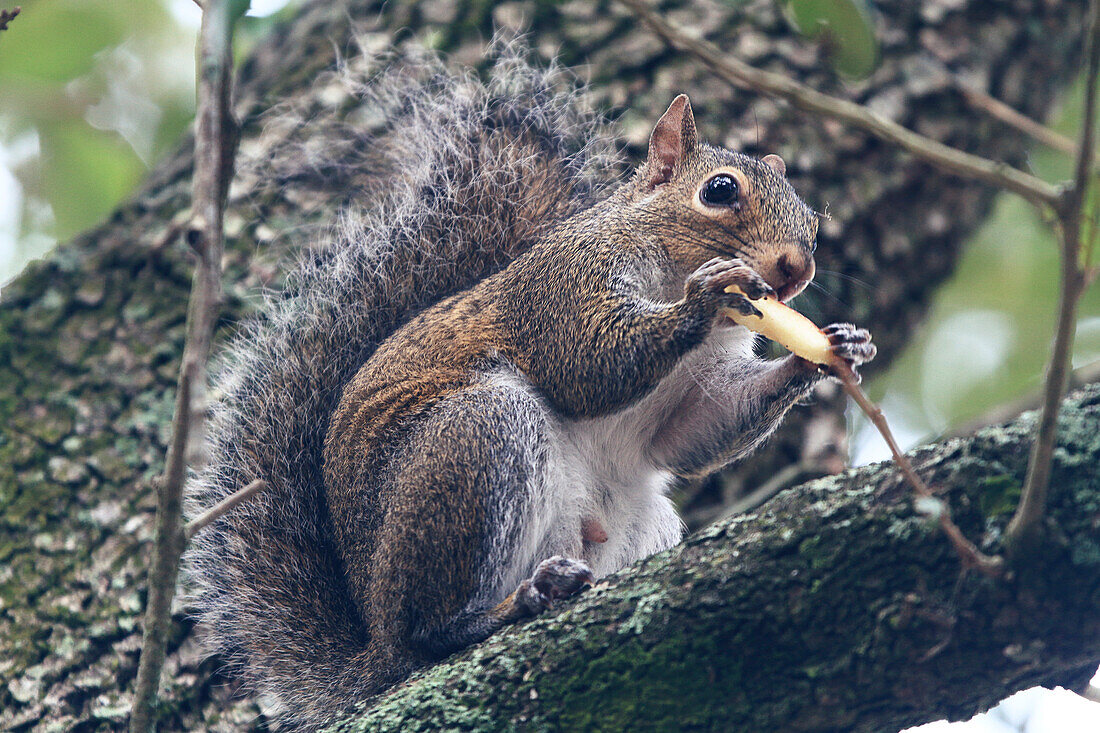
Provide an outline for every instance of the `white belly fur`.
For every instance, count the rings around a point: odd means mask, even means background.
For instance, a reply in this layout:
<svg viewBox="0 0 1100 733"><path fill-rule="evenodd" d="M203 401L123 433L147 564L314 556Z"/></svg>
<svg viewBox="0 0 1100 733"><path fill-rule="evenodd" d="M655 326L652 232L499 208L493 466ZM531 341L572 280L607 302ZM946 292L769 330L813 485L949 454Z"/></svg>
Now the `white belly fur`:
<svg viewBox="0 0 1100 733"><path fill-rule="evenodd" d="M657 428L677 405L693 382L692 372L708 359L750 358L753 336L741 327L716 329L706 343L686 356L660 384L638 403L611 415L593 419L569 420L558 418L548 407L544 409L547 442L540 471L529 488L534 501L521 542L499 578L498 590L502 598L533 570L534 565L553 554L585 560L599 578L637 560L675 545L682 537L684 526L667 494L673 477L646 457L646 448ZM493 382L537 396L538 390L516 369L506 368L489 375ZM599 522L608 535L606 543L581 542L581 523L588 518Z"/></svg>

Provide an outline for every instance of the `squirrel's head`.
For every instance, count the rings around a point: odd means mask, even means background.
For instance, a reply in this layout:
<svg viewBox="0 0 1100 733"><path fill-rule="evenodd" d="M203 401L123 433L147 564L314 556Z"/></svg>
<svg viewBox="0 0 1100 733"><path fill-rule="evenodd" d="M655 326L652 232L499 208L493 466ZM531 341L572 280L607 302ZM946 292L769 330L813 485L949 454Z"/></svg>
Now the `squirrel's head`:
<svg viewBox="0 0 1100 733"><path fill-rule="evenodd" d="M628 197L646 219L654 218L670 233L664 243L676 265L687 274L713 257L739 258L755 268L785 301L802 291L813 277L818 216L799 198L785 176L785 164L777 154L757 159L699 142L688 96L680 94L657 123L651 134L647 161L637 170L627 189Z"/></svg>

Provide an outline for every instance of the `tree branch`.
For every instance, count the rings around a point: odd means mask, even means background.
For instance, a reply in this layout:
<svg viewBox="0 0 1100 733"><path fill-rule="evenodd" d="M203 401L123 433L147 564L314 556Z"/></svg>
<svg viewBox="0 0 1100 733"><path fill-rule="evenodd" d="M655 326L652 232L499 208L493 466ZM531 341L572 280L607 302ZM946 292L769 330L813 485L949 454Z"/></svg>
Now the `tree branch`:
<svg viewBox="0 0 1100 733"><path fill-rule="evenodd" d="M1037 204L1058 208L1061 203L1061 192L1057 187L1006 164L963 152L901 126L856 103L821 93L786 76L761 70L747 64L704 40L694 38L653 11L647 0L619 0L632 9L656 33L673 47L688 52L729 83L743 86L784 99L799 109L836 119L898 146L916 157L934 164L946 171L1012 191Z"/></svg>
<svg viewBox="0 0 1100 733"><path fill-rule="evenodd" d="M1088 275L1081 261L1084 204L1088 195L1095 146L1097 82L1100 77L1100 2L1093 0L1090 6L1085 49L1085 102L1073 182L1063 193L1061 205L1057 207L1061 240L1061 275L1058 316L1054 342L1045 380L1040 421L1031 455L1030 465L1019 506L1007 530L1007 546L1012 556L1019 557L1031 550L1039 539L1050 479L1050 466L1054 449L1059 404L1066 390L1075 333L1079 301L1088 283Z"/></svg>
<svg viewBox="0 0 1100 733"><path fill-rule="evenodd" d="M198 81L194 174L192 180L192 221L186 238L198 256L190 297L186 334L165 473L159 485L155 543L148 578L148 595L140 660L129 729L135 733L153 730L155 722L154 710L167 644L171 612L180 561L186 541L182 515L182 492L187 469L201 460L206 403L205 398L206 365L222 300L221 277L224 207L238 135L231 113L231 78L232 74L231 21L227 0L208 0L199 34Z"/></svg>
<svg viewBox="0 0 1100 733"><path fill-rule="evenodd" d="M954 84L969 104L1021 132L1028 135L1044 145L1072 156L1077 154L1077 146L1073 140L1025 115L985 92L969 85L960 79L950 76Z"/></svg>
<svg viewBox="0 0 1100 733"><path fill-rule="evenodd" d="M188 542L202 529L241 503L247 500L260 491L266 488L267 484L263 479L257 479L227 497L187 524L185 528L185 537Z"/></svg>
<svg viewBox="0 0 1100 733"><path fill-rule="evenodd" d="M1094 527L1100 492L1100 385L1092 385L1066 401L1054 471L1064 490L1052 499L1051 508L1065 532L1026 572L998 579L964 571L936 525L915 511L894 464L883 463L805 484L782 494L754 514L723 521L691 536L680 546L603 581L562 610L496 635L486 642L420 674L335 730L385 731L462 725L480 729L673 729L687 725L700 730L870 731L895 730L938 718L967 718L1022 688L1076 681L1083 666L1100 663L1100 557ZM984 549L996 553L1005 517L997 508L1023 479L1034 420L1030 414L1009 425L915 451L910 455L926 481L941 488L957 519L972 537L985 533Z"/></svg>
<svg viewBox="0 0 1100 733"><path fill-rule="evenodd" d="M918 512L935 519L965 565L979 570L987 575L998 578L1003 572L1003 559L998 556L990 556L983 553L969 540L953 520L949 505L937 498L917 473L908 458L901 450L880 408L871 401L863 391L853 370L842 363L834 367L838 372L844 389L877 429L887 444L899 471L916 493Z"/></svg>

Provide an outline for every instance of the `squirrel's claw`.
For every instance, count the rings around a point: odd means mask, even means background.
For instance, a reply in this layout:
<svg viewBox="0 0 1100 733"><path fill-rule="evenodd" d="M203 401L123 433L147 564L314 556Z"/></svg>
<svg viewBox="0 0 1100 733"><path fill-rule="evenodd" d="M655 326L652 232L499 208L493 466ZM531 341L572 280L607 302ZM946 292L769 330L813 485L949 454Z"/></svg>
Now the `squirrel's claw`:
<svg viewBox="0 0 1100 733"><path fill-rule="evenodd" d="M743 315L762 317L762 312L752 304L751 300L744 296L739 294L729 294L729 298L724 305L737 311Z"/></svg>
<svg viewBox="0 0 1100 733"><path fill-rule="evenodd" d="M685 294L686 298L701 297L711 299L719 305L734 309L745 315L760 315L760 311L750 301L775 294L774 289L750 266L740 259L714 258L705 263L689 276L685 284ZM727 287L736 285L744 294L726 292Z"/></svg>
<svg viewBox="0 0 1100 733"><path fill-rule="evenodd" d="M861 382L861 377L857 370L859 366L872 360L877 355L877 349L871 341L871 334L866 330L847 323L836 323L823 327L822 331L828 338L831 345L831 350L834 355L848 364L856 378Z"/></svg>

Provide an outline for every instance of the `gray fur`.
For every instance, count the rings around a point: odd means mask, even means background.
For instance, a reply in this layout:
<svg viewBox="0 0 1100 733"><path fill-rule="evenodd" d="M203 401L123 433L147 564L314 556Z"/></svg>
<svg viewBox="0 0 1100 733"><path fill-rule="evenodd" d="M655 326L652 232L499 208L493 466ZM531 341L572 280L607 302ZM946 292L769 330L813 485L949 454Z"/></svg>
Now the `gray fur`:
<svg viewBox="0 0 1100 733"><path fill-rule="evenodd" d="M194 511L201 510L258 477L270 488L201 532L187 559L197 590L193 600L213 646L266 702L279 723L306 729L396 683L412 671L578 590L582 584L677 543L683 527L666 493L673 477L702 474L747 454L820 375L796 356L772 363L754 359L747 330L714 325L729 284L767 288L754 266L771 271L778 288L806 282L779 272L779 262L796 253L808 279L817 220L772 166L700 144L686 97L678 97L655 128L649 159L632 182L600 200L612 158L603 124L583 112L559 71L535 72L511 46L497 46L501 58L486 84L448 72L438 62L398 60L357 87L363 108L382 112L383 121L344 152L381 175L359 189L372 194L290 277L287 287L229 348L209 440L211 462L189 487ZM697 188L713 169L736 164L756 199L746 208L696 212ZM873 354L868 334L848 329L829 337L848 352ZM390 432L391 407L425 400ZM731 259L741 248L752 263Z"/></svg>
<svg viewBox="0 0 1100 733"><path fill-rule="evenodd" d="M321 452L328 419L343 386L377 345L420 309L487 276L531 245L545 228L598 198L615 154L600 120L580 110L575 83L558 70L536 71L513 47L505 46L487 83L451 72L431 59L412 66L400 58L360 79L352 75L363 110L385 110L388 125L378 137L356 140L384 170L402 170L374 200L361 202L368 213L347 212L323 245L313 248L289 276L285 291L269 298L260 315L248 322L227 349L214 382L222 392L209 425L208 464L189 484L189 512L197 513L256 478L266 479L269 489L200 532L185 559L194 591L190 598L209 643L286 726L313 727L351 701L374 691L353 654L366 642L366 632L340 581L339 565L327 538L321 500ZM530 197L527 177L551 170L560 200ZM505 149L527 151L523 157L500 153ZM309 136L308 126L294 134Z"/></svg>

